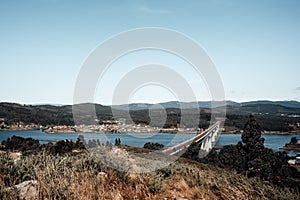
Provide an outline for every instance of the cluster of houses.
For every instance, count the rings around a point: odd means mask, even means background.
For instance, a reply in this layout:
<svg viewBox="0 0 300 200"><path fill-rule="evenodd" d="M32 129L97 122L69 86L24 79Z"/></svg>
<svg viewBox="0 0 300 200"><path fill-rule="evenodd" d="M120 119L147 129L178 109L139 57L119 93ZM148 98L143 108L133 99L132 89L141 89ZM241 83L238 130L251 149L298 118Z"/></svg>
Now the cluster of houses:
<svg viewBox="0 0 300 200"><path fill-rule="evenodd" d="M43 126L31 123L32 124L26 124L20 121L9 125L6 124L4 118L0 118L0 129L19 130L41 130L47 133L55 134L56 133L73 133L77 132L96 133L155 133L159 132L164 133L194 133L203 131L203 129L195 128L189 128L173 127L169 128L157 127L153 127L142 123L138 124L132 123L126 123L126 119L122 118L118 120L109 120L101 121L101 123L96 123L92 125L83 125L85 124L72 126L62 125L51 125Z"/></svg>
<svg viewBox="0 0 300 200"><path fill-rule="evenodd" d="M116 120L107 120L103 121L99 124L89 125L76 125L71 127L67 127L70 129L71 128L77 132L83 132L87 133L91 132L104 133L155 133L159 132L168 133L193 133L201 131L200 129L184 128L171 128L153 127L146 124L141 123L139 124L130 123L126 123L126 119L122 119ZM66 128L64 127L57 127L63 130Z"/></svg>
<svg viewBox="0 0 300 200"><path fill-rule="evenodd" d="M14 130L37 130L41 128L42 127L38 125L33 123L27 124L24 123L20 121L21 122L16 122L12 124L8 125L5 121L5 118L0 118L0 130L3 129L1 130L5 129Z"/></svg>

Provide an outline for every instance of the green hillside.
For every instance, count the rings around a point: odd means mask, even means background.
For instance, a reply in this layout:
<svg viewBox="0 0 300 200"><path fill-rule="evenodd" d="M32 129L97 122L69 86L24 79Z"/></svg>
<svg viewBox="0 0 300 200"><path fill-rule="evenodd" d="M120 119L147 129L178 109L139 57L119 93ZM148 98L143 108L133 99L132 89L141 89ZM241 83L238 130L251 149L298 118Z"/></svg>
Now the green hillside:
<svg viewBox="0 0 300 200"><path fill-rule="evenodd" d="M82 124L93 124L97 122L101 123L106 120L116 120L120 118L131 119L136 123L149 124L151 119L149 115L149 109L136 109L139 108L146 108L135 104L129 107L134 108L129 111L129 116L126 110L122 109L117 109L114 105L113 109L109 106L105 106L98 104L80 104L72 106L68 105L63 106L45 105L24 105L13 103L0 103L0 124L1 120L8 125L20 122L27 124L33 123L39 125L74 125L74 121L73 117L72 108L78 111L76 117L76 122ZM299 105L295 102L260 102L255 102L237 103L229 102L226 108L227 111L225 125L226 131L239 130L243 129L243 123L249 114L253 114L261 125L263 131L279 131L283 132L292 131L297 131L300 129L299 125L300 119L300 109L295 105ZM188 119L182 124L187 127L193 127L198 123L200 128L207 128L211 119L210 115L211 111L211 108L200 108L200 120L199 118L199 114L195 113L194 103L189 106L185 103L185 107L190 108L183 111L188 115ZM170 108L166 107L167 119L164 127L175 127L180 123L182 110L178 108ZM175 105L173 101L170 103L163 103L166 105ZM219 108L214 108L214 112L218 112ZM161 110L157 109L157 118ZM96 112L96 117L90 114ZM209 105L206 101L204 105ZM156 110L151 110L152 113ZM149 107L148 103L146 107Z"/></svg>

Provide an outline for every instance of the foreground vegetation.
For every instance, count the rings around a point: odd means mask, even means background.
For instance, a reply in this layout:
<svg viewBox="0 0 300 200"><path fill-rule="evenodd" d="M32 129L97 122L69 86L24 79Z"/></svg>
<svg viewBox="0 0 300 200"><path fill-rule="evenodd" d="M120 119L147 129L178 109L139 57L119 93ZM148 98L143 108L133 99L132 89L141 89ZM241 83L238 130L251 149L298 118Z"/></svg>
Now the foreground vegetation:
<svg viewBox="0 0 300 200"><path fill-rule="evenodd" d="M291 189L277 187L270 183L263 182L255 178L249 178L231 171L214 167L209 165L192 162L188 160L181 159L167 167L150 173L137 174L121 172L105 166L97 159L92 157L88 154L56 156L47 154L43 151L35 155L26 156L15 162L7 152L0 155L0 199L17 199L20 197L26 197L33 199L165 199L183 198L190 199L297 199L299 195ZM20 193L20 189L16 189L14 186L25 181L29 181L33 180L28 188L23 188L23 192ZM30 193L25 193L26 189L30 189Z"/></svg>

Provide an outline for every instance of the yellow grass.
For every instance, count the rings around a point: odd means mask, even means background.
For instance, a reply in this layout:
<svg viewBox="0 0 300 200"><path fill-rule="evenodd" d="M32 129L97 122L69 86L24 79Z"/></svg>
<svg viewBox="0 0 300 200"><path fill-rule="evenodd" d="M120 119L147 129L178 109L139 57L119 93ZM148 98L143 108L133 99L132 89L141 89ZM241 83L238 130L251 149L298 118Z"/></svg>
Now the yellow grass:
<svg viewBox="0 0 300 200"><path fill-rule="evenodd" d="M104 165L101 161L86 154L78 155L52 156L45 153L39 153L41 154L24 157L16 162L14 162L5 154L0 155L1 166L0 167L0 199L16 199L19 193L13 186L25 180L37 180L36 190L37 194L34 199L76 199L80 200L99 199L208 199L297 199L299 194L288 189L282 189L268 183L264 183L258 180L253 179L249 179L232 171L216 168L212 166L196 163L185 159L181 159L167 167L153 172L140 174L119 172Z"/></svg>

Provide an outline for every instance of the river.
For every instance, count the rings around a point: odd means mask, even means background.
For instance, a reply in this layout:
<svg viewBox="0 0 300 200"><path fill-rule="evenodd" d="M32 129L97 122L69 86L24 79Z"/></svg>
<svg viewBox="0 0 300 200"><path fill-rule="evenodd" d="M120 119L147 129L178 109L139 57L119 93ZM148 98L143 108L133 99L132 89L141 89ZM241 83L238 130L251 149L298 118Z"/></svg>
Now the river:
<svg viewBox="0 0 300 200"><path fill-rule="evenodd" d="M107 134L85 133L63 134L48 134L44 132L38 130L24 131L16 131L0 130L0 142L14 135L24 137L29 137L40 140L42 144L43 143L48 143L45 141L52 140L66 140L64 139L72 140L76 140L80 134L84 135L86 140L95 139L99 139L101 143L106 143L106 141L110 141L113 145L116 138L120 138L121 144L125 144L130 146L134 146L141 147L147 142L157 142L165 145L166 146L173 146L186 140L196 135L194 134L164 134L160 133L156 134L139 134L135 133L119 134ZM275 151L279 151L279 148L283 146L290 141L291 138L297 136L293 134L285 135L266 134L261 136L265 139L265 147L271 148ZM221 134L220 138L216 145L221 146L232 144L235 144L242 139L240 134ZM291 152L291 155L295 154L295 152Z"/></svg>

